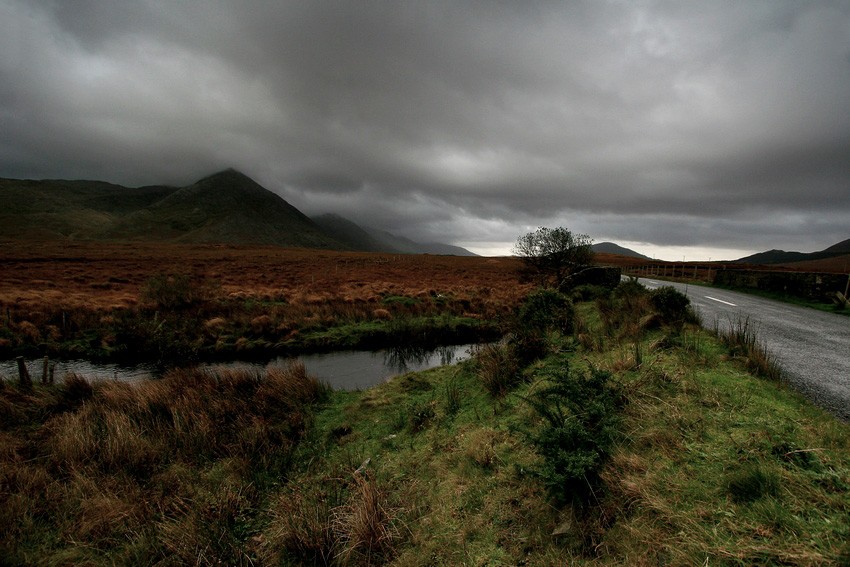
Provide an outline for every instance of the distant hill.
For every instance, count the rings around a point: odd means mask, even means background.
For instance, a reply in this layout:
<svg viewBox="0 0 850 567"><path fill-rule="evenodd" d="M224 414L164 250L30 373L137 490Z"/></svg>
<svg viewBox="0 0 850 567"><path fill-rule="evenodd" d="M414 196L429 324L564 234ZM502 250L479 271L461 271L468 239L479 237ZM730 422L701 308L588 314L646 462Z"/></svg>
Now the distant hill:
<svg viewBox="0 0 850 567"><path fill-rule="evenodd" d="M734 261L736 263L759 264L783 264L801 262L831 258L847 254L850 254L850 238L831 246L821 251L809 253L795 252L788 252L776 249L748 256Z"/></svg>
<svg viewBox="0 0 850 567"><path fill-rule="evenodd" d="M839 255L850 254L850 239L846 240L838 243L827 248L820 252L814 254L829 254L828 258Z"/></svg>
<svg viewBox="0 0 850 567"><path fill-rule="evenodd" d="M623 247L611 242L600 242L602 243L593 244L592 248L594 252L608 254L612 254L650 260L651 258L627 248Z"/></svg>
<svg viewBox="0 0 850 567"><path fill-rule="evenodd" d="M312 220L280 197L238 171L229 169L204 178L186 187L153 186L130 188L98 181L36 180L0 179L0 240L71 240L164 241L195 243L222 243L300 247L397 253L417 253L474 255L463 248L440 244L420 244L386 233L376 237L374 233L336 215L324 215Z"/></svg>

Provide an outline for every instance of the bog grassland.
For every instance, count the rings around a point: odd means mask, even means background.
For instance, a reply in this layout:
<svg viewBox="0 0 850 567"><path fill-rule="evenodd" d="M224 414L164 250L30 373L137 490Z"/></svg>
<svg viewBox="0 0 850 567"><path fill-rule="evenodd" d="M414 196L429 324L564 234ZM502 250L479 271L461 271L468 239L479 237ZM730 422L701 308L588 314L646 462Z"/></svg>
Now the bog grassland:
<svg viewBox="0 0 850 567"><path fill-rule="evenodd" d="M0 392L0 556L8 565L731 565L850 565L850 427L808 404L782 384L781 374L745 328L722 338L701 328L682 297L668 287L651 293L628 281L612 292L585 286L567 296L518 283L511 260L442 257L393 259L344 254L313 275L309 256L296 271L298 254L267 250L189 248L170 265L162 248L143 248L124 255L117 244L114 251L83 251L64 264L44 253L17 260L18 285L5 270L0 292L7 315L7 349L63 345L78 340L72 332L48 342L45 329L62 319L103 342L103 330L126 314L170 326L174 312L204 327L190 342L201 356L208 347L205 320L215 314L225 320L215 340L278 343L284 334L320 332L302 319L333 316L321 332L373 324L389 337L418 338L410 322L467 319L504 337L460 364L402 376L369 391L330 391L297 366L260 372L171 370L160 380L133 385L71 377L59 383L22 388L8 376ZM178 305L156 292L157 282L183 296ZM250 333L255 316L272 319L263 333ZM29 321L39 338L21 339L21 321ZM37 270L65 270L69 278L52 279ZM184 279L180 266L192 266L194 279ZM47 283L24 285L40 272Z"/></svg>

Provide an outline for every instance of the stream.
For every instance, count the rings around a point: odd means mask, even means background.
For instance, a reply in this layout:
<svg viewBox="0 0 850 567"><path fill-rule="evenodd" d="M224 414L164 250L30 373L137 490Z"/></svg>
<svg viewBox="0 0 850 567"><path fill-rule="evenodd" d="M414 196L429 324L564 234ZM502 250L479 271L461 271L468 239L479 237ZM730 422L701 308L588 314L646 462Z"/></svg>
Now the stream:
<svg viewBox="0 0 850 567"><path fill-rule="evenodd" d="M443 346L433 350L409 348L374 351L345 351L329 353L304 355L294 358L280 357L265 363L238 361L199 364L200 368L238 368L261 369L268 367L288 366L293 361L300 360L308 372L338 390L348 390L367 389L387 381L394 376L458 362L469 358L476 345L461 345ZM54 376L57 381L61 381L65 375L73 373L91 380L112 380L135 382L159 377L160 373L155 366L143 364L129 366L114 364L98 364L83 360L60 360L55 362ZM8 380L17 380L18 373L16 360L0 361L0 375ZM30 375L35 383L41 379L43 359L26 360Z"/></svg>

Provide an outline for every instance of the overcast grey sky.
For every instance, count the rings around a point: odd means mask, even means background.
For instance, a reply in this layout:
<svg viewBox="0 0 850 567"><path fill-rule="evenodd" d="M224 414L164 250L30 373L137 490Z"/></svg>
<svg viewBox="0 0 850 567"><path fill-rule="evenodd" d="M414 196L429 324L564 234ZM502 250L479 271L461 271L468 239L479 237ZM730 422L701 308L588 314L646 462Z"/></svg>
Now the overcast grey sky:
<svg viewBox="0 0 850 567"><path fill-rule="evenodd" d="M0 0L0 177L100 179L124 185L186 184L227 167L239 169L308 214L330 212L422 241L435 240L458 244L483 254L508 253L516 237L538 226L564 226L600 241L611 240L649 255L670 259L726 259L772 248L813 252L850 237L850 3L846 1L588 1L584 2L376 1L114 0Z"/></svg>

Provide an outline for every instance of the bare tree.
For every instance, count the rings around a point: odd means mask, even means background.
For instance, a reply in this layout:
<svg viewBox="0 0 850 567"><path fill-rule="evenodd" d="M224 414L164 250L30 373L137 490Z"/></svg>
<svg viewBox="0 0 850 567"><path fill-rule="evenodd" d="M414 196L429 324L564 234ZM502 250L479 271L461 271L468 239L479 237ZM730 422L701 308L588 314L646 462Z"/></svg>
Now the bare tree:
<svg viewBox="0 0 850 567"><path fill-rule="evenodd" d="M520 236L514 246L513 253L522 259L528 271L539 280L541 286L559 286L563 280L575 270L588 265L592 260L594 253L591 247L593 241L587 235L575 234L565 228L560 227L552 229L540 226L536 231Z"/></svg>

